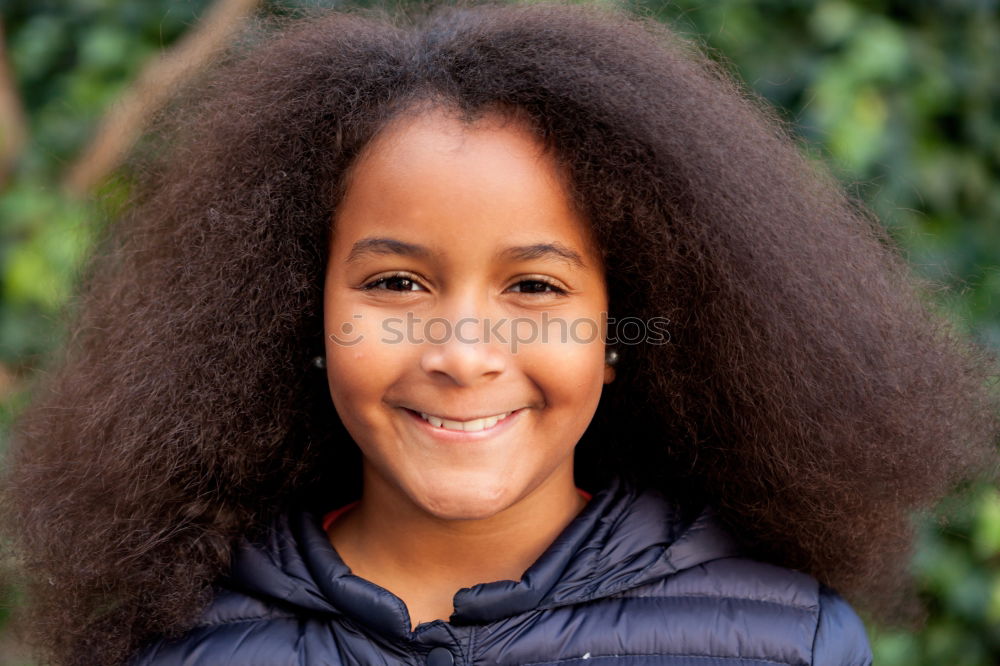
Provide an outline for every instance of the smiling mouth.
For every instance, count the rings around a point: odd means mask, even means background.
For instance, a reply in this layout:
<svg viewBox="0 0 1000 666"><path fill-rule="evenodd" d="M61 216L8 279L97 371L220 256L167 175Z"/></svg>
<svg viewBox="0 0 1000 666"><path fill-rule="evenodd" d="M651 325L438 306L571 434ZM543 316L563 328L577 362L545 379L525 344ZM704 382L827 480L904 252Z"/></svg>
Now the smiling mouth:
<svg viewBox="0 0 1000 666"><path fill-rule="evenodd" d="M465 421L458 421L445 419L429 414L416 411L408 408L404 409L438 429L459 432L477 432L494 428L498 424L504 421L523 408L482 418Z"/></svg>

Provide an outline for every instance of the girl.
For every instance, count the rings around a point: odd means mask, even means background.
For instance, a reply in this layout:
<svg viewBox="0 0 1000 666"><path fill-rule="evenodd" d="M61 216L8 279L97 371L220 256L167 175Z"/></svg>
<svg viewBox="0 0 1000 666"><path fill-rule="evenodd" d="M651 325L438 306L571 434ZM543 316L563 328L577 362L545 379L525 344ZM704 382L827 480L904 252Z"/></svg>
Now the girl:
<svg viewBox="0 0 1000 666"><path fill-rule="evenodd" d="M872 661L863 626L845 597L883 620L913 615L905 583L911 514L994 462L998 399L984 385L996 372L995 359L955 335L924 303L925 292L879 227L820 167L805 160L774 115L667 28L610 10L555 4L443 8L409 19L346 11L304 20L250 42L167 114L159 145L166 157L147 167L129 211L106 235L85 275L66 351L37 387L33 404L20 419L6 466L6 529L21 566L27 609L22 621L44 657L58 664L216 665L225 664L866 664Z"/></svg>

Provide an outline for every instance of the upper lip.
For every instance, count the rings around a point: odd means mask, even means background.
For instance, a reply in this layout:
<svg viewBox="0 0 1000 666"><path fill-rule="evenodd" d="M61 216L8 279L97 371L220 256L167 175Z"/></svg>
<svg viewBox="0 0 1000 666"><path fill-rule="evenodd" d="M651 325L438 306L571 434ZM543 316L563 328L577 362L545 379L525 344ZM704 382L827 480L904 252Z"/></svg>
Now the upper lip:
<svg viewBox="0 0 1000 666"><path fill-rule="evenodd" d="M404 407L419 414L427 414L444 420L453 421L470 421L487 418L504 414L508 414L521 408L516 408L509 410L496 412L496 411L478 416L461 417L451 416L446 416L433 412L408 407Z"/></svg>

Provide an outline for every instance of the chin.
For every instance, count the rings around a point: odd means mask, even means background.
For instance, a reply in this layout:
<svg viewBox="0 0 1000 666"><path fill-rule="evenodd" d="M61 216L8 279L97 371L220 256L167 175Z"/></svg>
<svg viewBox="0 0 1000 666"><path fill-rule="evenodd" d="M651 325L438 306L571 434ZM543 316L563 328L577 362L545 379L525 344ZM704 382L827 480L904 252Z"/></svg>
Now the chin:
<svg viewBox="0 0 1000 666"><path fill-rule="evenodd" d="M470 484L464 488L448 487L445 492L422 493L413 498L426 512L442 520L480 520L492 517L510 506L513 498L506 488L498 488L496 492L489 492L480 487Z"/></svg>

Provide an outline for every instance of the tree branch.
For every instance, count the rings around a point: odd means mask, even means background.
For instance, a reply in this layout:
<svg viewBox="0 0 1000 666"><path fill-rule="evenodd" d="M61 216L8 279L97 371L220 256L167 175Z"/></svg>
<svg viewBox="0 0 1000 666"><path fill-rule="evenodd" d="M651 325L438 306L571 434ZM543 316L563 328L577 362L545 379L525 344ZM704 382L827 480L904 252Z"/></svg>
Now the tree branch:
<svg viewBox="0 0 1000 666"><path fill-rule="evenodd" d="M28 128L26 118L13 74L6 55L6 45L2 17L0 17L0 189L4 186L16 161L28 142Z"/></svg>
<svg viewBox="0 0 1000 666"><path fill-rule="evenodd" d="M128 151L140 135L151 117L167 100L175 88L202 68L256 8L261 0L218 0L198 25L145 67L132 85L110 109L101 122L94 138L70 169L63 185L71 195L84 196L121 163Z"/></svg>

